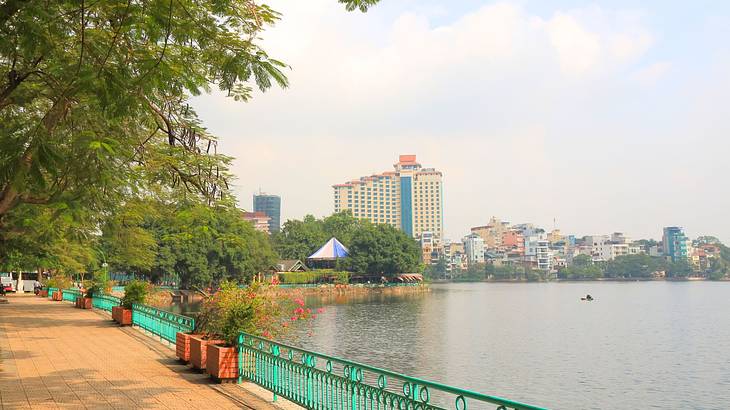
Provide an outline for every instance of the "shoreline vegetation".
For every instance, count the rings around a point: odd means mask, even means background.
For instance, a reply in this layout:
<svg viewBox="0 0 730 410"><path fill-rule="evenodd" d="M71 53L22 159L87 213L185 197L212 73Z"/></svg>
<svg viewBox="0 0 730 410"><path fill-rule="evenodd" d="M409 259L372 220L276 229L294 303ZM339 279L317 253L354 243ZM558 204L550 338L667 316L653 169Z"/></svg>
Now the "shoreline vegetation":
<svg viewBox="0 0 730 410"><path fill-rule="evenodd" d="M727 277L718 279L713 279L705 277L689 277L667 278L654 278L631 277L627 278L578 278L568 279L562 278L546 279L530 280L522 278L520 279L455 279L450 280L446 279L431 280L429 284L456 283L551 283L590 282L693 282L697 281L716 282L730 282L730 278Z"/></svg>

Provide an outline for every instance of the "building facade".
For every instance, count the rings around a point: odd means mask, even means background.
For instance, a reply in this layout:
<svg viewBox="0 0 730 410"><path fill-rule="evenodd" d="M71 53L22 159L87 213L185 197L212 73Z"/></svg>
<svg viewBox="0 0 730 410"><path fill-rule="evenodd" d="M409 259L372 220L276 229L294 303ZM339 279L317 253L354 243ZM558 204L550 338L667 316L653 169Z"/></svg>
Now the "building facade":
<svg viewBox="0 0 730 410"><path fill-rule="evenodd" d="M488 249L495 249L503 247L502 240L503 234L509 230L509 222L504 222L495 217L492 217L487 225L475 227L471 227L471 232L480 236L484 241L485 247Z"/></svg>
<svg viewBox="0 0 730 410"><path fill-rule="evenodd" d="M334 212L350 210L355 218L368 220L374 223L388 224L400 229L412 237L419 238L425 232L431 232L435 242L440 243L443 239L443 174L432 168L423 168L416 160L416 155L400 155L398 163L394 164L394 171L363 177L341 184L334 185Z"/></svg>
<svg viewBox="0 0 730 410"><path fill-rule="evenodd" d="M270 223L271 218L263 212L243 212L242 217L245 220L251 222L256 230L267 233L270 233L269 229Z"/></svg>
<svg viewBox="0 0 730 410"><path fill-rule="evenodd" d="M479 235L475 234L470 234L463 239L464 249L467 259L469 264L478 263L484 263L485 259L484 245L484 241Z"/></svg>
<svg viewBox="0 0 730 410"><path fill-rule="evenodd" d="M524 231L524 258L525 262L528 262L539 269L549 271L552 267L552 253L549 247L549 242L547 234L542 229L529 229Z"/></svg>
<svg viewBox="0 0 730 410"><path fill-rule="evenodd" d="M276 195L268 195L264 193L260 193L253 196L253 212L262 212L270 218L268 228L269 233L276 233L280 231L281 222L280 218L281 214L281 198Z"/></svg>
<svg viewBox="0 0 730 410"><path fill-rule="evenodd" d="M684 233L682 227L665 227L663 230L663 236L662 240L663 248L663 255L674 262L688 259L691 253L691 242L687 236Z"/></svg>

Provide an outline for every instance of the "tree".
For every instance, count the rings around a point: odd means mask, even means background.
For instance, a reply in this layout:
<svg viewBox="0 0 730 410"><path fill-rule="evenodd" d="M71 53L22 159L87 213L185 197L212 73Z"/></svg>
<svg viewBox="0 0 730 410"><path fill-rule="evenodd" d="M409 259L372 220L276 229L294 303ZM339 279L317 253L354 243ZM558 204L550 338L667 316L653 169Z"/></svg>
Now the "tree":
<svg viewBox="0 0 730 410"><path fill-rule="evenodd" d="M284 225L280 233L272 235L272 241L277 252L282 259L305 259L323 245L328 238L320 221L311 215L307 215L303 220L288 220Z"/></svg>
<svg viewBox="0 0 730 410"><path fill-rule="evenodd" d="M285 223L281 232L272 236L272 240L279 256L283 259L299 259L304 260L318 249L330 238L335 237L346 246L350 244L355 233L363 226L364 222L353 217L349 210L330 215L320 220L311 215L307 215L303 220L290 220Z"/></svg>
<svg viewBox="0 0 730 410"><path fill-rule="evenodd" d="M573 258L573 266L575 266L581 268L585 268L593 265L593 263L592 259L589 255L581 254Z"/></svg>
<svg viewBox="0 0 730 410"><path fill-rule="evenodd" d="M424 272L424 276L428 278L435 279L442 279L446 277L448 273L448 265L446 259L443 257L439 257L436 264L432 264L427 266Z"/></svg>
<svg viewBox="0 0 730 410"><path fill-rule="evenodd" d="M263 92L276 84L287 88L288 81L282 70L288 66L270 56L260 47L258 34L281 16L267 5L248 0L195 1L191 0L89 1L67 0L44 1L7 0L0 4L0 173L0 234L9 230L5 218L20 205L53 204L78 205L101 212L139 192L149 192L154 183L209 202L227 196L230 158L217 152L216 139L205 131L186 99L217 87L236 100L247 101L256 87ZM340 0L348 10L367 10L376 0Z"/></svg>
<svg viewBox="0 0 730 410"><path fill-rule="evenodd" d="M159 215L153 201L135 200L120 207L107 221L103 228L101 241L103 245L105 255L108 255L108 262L113 270L122 271L129 271L148 274L155 263L158 244L153 231L144 228L145 222Z"/></svg>
<svg viewBox="0 0 730 410"><path fill-rule="evenodd" d="M692 267L688 260L679 260L675 262L668 262L666 266L666 271L667 277L680 278L688 277L687 276L692 273Z"/></svg>
<svg viewBox="0 0 730 410"><path fill-rule="evenodd" d="M355 232L349 247L350 255L345 261L350 270L360 273L384 275L390 275L402 273L417 272L421 270L420 262L421 252L420 247L416 241L403 232L389 225L381 224L377 225L365 224Z"/></svg>
<svg viewBox="0 0 730 410"><path fill-rule="evenodd" d="M712 280L718 280L722 279L727 276L730 271L730 267L727 261L722 258L713 258L711 264L710 271L708 277Z"/></svg>
<svg viewBox="0 0 730 410"><path fill-rule="evenodd" d="M562 279L568 279L572 280L583 279L596 279L602 277L604 274L603 269L598 265L594 264L592 258L588 255L581 254L574 257L571 265L563 268L558 273L558 277Z"/></svg>
<svg viewBox="0 0 730 410"><path fill-rule="evenodd" d="M605 276L611 278L647 278L652 277L653 273L658 270L662 270L663 261L659 258L654 258L648 255L641 254L635 255L627 255L619 256L605 264L604 271Z"/></svg>
<svg viewBox="0 0 730 410"><path fill-rule="evenodd" d="M149 229L154 230L158 243L158 251L155 265L152 270L153 279L158 279L172 272L179 276L181 287L188 289L193 286L209 286L227 280L232 280L238 283L248 283L255 274L271 267L276 259L266 234L256 231L250 223L242 219L241 211L233 207L211 207L199 204L192 204L179 207L165 214L162 218L151 223Z"/></svg>

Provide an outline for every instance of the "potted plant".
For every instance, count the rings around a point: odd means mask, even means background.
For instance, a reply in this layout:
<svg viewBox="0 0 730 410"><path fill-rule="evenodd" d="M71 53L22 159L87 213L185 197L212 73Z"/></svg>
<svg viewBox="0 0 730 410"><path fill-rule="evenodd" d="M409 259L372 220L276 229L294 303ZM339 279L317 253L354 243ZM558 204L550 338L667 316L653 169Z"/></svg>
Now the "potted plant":
<svg viewBox="0 0 730 410"><path fill-rule="evenodd" d="M178 332L176 335L176 356L181 362L186 363L190 362L190 343L191 337L196 336L202 336L194 332L192 333Z"/></svg>
<svg viewBox="0 0 730 410"><path fill-rule="evenodd" d="M283 333L293 325L316 317L311 310L305 308L303 299L299 298L293 299L280 293L272 291L268 286L254 285L242 290L233 283L225 282L218 293L205 305L203 311L211 314L209 328L213 334L219 335L222 341L215 343L209 340L206 346L206 372L219 381L237 378L239 358L237 346L238 337L241 332L269 337Z"/></svg>
<svg viewBox="0 0 730 410"><path fill-rule="evenodd" d="M76 302L76 307L83 309L92 309L93 305L92 304L94 294L102 293L102 288L101 290L100 285L95 283L88 287L82 296L77 297Z"/></svg>
<svg viewBox="0 0 730 410"><path fill-rule="evenodd" d="M233 379L238 377L238 351L236 345L239 333L243 331L249 333L255 331L254 324L254 319L255 311L252 300L241 299L226 309L221 320L221 325L220 332L222 335L223 343L208 343L206 355L207 365L206 364L207 373L217 380Z"/></svg>
<svg viewBox="0 0 730 410"><path fill-rule="evenodd" d="M71 287L72 283L71 279L65 275L59 274L54 274L47 282L47 286L52 287L57 289L52 295L52 300L57 301L62 301L62 290Z"/></svg>
<svg viewBox="0 0 730 410"><path fill-rule="evenodd" d="M118 323L123 326L132 324L132 308L133 304L144 304L148 293L148 284L142 281L135 280L128 283L125 287L125 293L121 300L121 305L112 307L112 318Z"/></svg>
<svg viewBox="0 0 730 410"><path fill-rule="evenodd" d="M190 359L190 363L193 369L201 370L205 370L207 365L207 348L208 344L214 344L223 343L224 341L212 335L190 335L189 341L190 349L189 355Z"/></svg>

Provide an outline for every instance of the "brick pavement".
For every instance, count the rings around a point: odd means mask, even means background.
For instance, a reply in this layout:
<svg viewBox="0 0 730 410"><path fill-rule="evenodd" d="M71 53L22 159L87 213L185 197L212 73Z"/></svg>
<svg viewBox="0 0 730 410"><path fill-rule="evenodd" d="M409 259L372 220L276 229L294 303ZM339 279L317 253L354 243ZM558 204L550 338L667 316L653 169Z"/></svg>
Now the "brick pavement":
<svg viewBox="0 0 730 410"><path fill-rule="evenodd" d="M68 302L55 302L31 295L9 295L9 304L0 305L0 409L55 408L103 409L110 408L213 409L245 408L260 409L274 409L269 402L234 384L213 384L206 375L196 373L176 361L173 351L135 329L118 327L108 316L92 311L76 309Z"/></svg>

